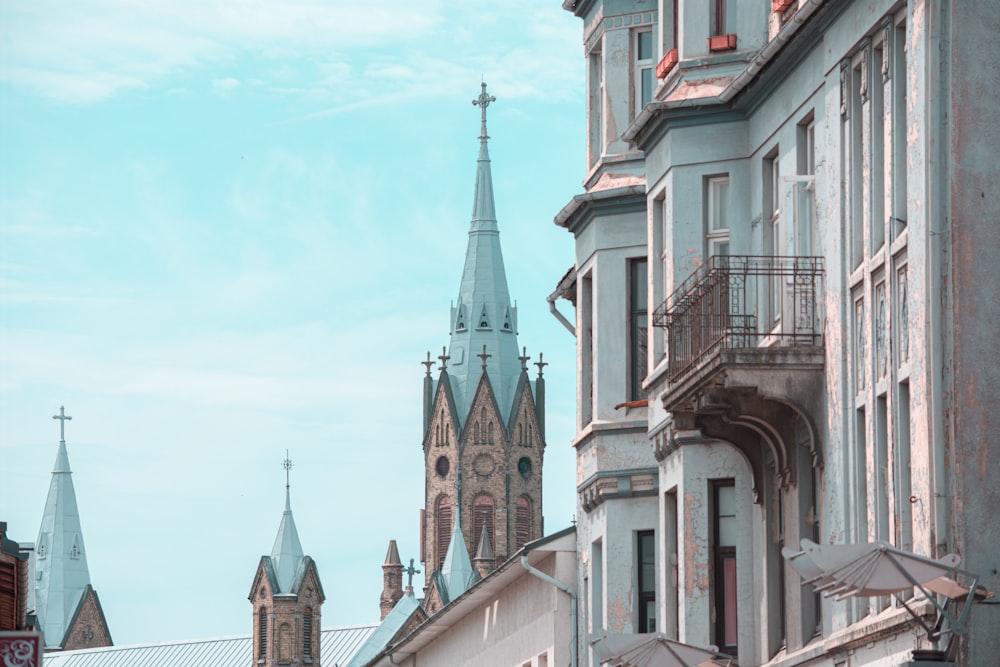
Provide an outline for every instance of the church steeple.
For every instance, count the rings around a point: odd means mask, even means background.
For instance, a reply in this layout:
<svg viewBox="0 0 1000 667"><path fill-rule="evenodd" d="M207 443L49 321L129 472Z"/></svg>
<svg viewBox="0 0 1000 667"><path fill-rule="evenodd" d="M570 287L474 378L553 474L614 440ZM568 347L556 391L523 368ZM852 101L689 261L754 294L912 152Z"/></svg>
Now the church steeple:
<svg viewBox="0 0 1000 667"><path fill-rule="evenodd" d="M472 102L481 109L480 145L476 173L474 199L466 256L458 297L451 314L450 375L461 422L465 423L478 381L484 370L488 373L494 393L504 419L509 415L519 370L516 334L517 315L509 295L499 236L493 189L486 123L486 109L496 98L486 93L486 84L482 82L482 93ZM482 369L473 357L485 346L491 357Z"/></svg>
<svg viewBox="0 0 1000 667"><path fill-rule="evenodd" d="M483 85L480 94L472 103L480 109L481 121L474 198L465 259L458 297L451 310L450 346L441 352L438 378L432 378L430 353L424 362L424 410L425 502L421 529L426 580L425 605L431 614L469 585L470 576L483 576L522 547L525 541L542 536L541 473L545 443L541 410L543 381L527 377L528 352L518 352L516 308L510 298L499 237L488 146L486 110L496 100ZM469 552L477 553L475 570Z"/></svg>
<svg viewBox="0 0 1000 667"><path fill-rule="evenodd" d="M262 556L249 595L254 614L253 636L254 664L269 667L288 664L310 664L320 667L320 634L321 608L325 597L314 560L303 553L291 509L289 475L292 464L287 454L283 464L286 474L285 506L272 551L270 556Z"/></svg>
<svg viewBox="0 0 1000 667"><path fill-rule="evenodd" d="M72 419L61 406L60 413L52 418L60 420L60 439L36 547L36 612L44 635L46 648L79 648L111 645L111 641L106 622L91 584L79 513L65 439L65 422ZM86 618L81 618L81 610Z"/></svg>

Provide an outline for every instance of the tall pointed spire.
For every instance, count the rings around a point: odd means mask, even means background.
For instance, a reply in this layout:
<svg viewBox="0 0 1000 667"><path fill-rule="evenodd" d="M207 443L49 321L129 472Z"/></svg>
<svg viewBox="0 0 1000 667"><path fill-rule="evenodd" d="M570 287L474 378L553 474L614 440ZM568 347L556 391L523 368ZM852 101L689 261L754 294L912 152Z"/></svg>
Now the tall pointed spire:
<svg viewBox="0 0 1000 667"><path fill-rule="evenodd" d="M60 407L60 413L52 418L60 420L60 439L36 547L37 566L36 583L36 610L45 638L46 648L53 648L62 646L70 623L90 582L89 574L79 514L65 440L65 422L73 418L65 413L64 407Z"/></svg>
<svg viewBox="0 0 1000 667"><path fill-rule="evenodd" d="M296 573L304 555L297 532L290 505L290 470L293 466L286 449L286 458L283 462L283 466L286 472L286 490L285 507L271 554L271 558L281 593L290 593L294 582Z"/></svg>
<svg viewBox="0 0 1000 667"><path fill-rule="evenodd" d="M481 93L472 103L481 109L480 145L477 166L473 207L466 257L458 299L451 313L451 364L449 371L461 419L465 421L479 379L485 370L488 375L503 416L508 416L513 399L513 393L520 367L517 360L516 309L510 300L500 243L494 198L486 121L486 108L497 99L487 93L485 81ZM491 357L485 368L474 361L473 356L485 346Z"/></svg>

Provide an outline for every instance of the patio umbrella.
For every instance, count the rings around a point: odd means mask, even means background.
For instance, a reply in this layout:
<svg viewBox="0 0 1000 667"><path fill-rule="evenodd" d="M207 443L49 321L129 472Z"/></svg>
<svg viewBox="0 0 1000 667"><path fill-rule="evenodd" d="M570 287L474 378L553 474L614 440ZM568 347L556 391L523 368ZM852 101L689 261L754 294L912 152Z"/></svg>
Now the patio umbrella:
<svg viewBox="0 0 1000 667"><path fill-rule="evenodd" d="M602 663L615 667L694 667L717 664L711 661L717 657L726 657L719 653L715 647L705 648L696 647L667 638L662 632L643 634L606 634L591 640L591 646Z"/></svg>
<svg viewBox="0 0 1000 667"><path fill-rule="evenodd" d="M928 583L940 577L954 574L961 560L956 554L949 554L939 559L926 558L894 547L884 542L838 545L819 545L807 539L802 539L800 553L787 548L781 550L784 556L803 579L828 595L851 596L875 596L895 593Z"/></svg>

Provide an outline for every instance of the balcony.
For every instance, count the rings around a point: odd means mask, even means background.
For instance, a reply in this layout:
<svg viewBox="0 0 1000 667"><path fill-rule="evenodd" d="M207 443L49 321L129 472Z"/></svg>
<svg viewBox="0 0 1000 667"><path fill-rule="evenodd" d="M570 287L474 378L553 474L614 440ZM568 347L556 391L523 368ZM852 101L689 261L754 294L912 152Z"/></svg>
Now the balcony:
<svg viewBox="0 0 1000 667"><path fill-rule="evenodd" d="M820 450L814 420L822 411L824 354L823 343L823 258L815 257L749 256L712 256L708 263L695 272L653 313L653 325L667 329L666 386L649 389L672 415L670 443L657 453L658 458L666 457L675 446L707 437L730 442L745 452L754 470L755 489L765 488L765 468L770 468L779 486L794 484L800 471L799 452L804 445L812 466L820 466Z"/></svg>
<svg viewBox="0 0 1000 667"><path fill-rule="evenodd" d="M822 345L822 325L819 315L823 261L820 257L741 256L713 256L706 265L691 275L654 313L653 325L667 328L668 362L668 380L676 382L723 349L744 349L779 346L786 347L817 347Z"/></svg>

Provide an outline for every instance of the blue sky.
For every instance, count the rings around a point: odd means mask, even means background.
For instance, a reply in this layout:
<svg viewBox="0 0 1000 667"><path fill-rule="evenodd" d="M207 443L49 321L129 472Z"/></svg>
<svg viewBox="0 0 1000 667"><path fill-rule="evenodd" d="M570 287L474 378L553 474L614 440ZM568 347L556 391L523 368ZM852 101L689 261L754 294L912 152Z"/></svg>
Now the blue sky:
<svg viewBox="0 0 1000 667"><path fill-rule="evenodd" d="M57 408L73 416L66 433L91 573L117 644L250 633L251 609L246 598L259 557L270 551L283 506L283 453L292 451L292 504L304 549L316 559L327 595L323 626L376 621L385 546L394 537L404 559L418 556L418 511L422 505L421 359L448 343L448 307L458 292L473 194L480 110L471 105L483 76L498 99L488 110L494 185L511 296L518 301L520 345L545 354L548 406L544 498L546 533L568 526L574 511L575 340L549 313L545 298L574 259L572 237L551 219L579 191L584 171L583 59L578 21L554 0L506 0L502 3L380 0L197 0L162 3L90 0L70 4L37 0L0 3L0 483L0 516L16 541L35 540L58 442Z"/></svg>

